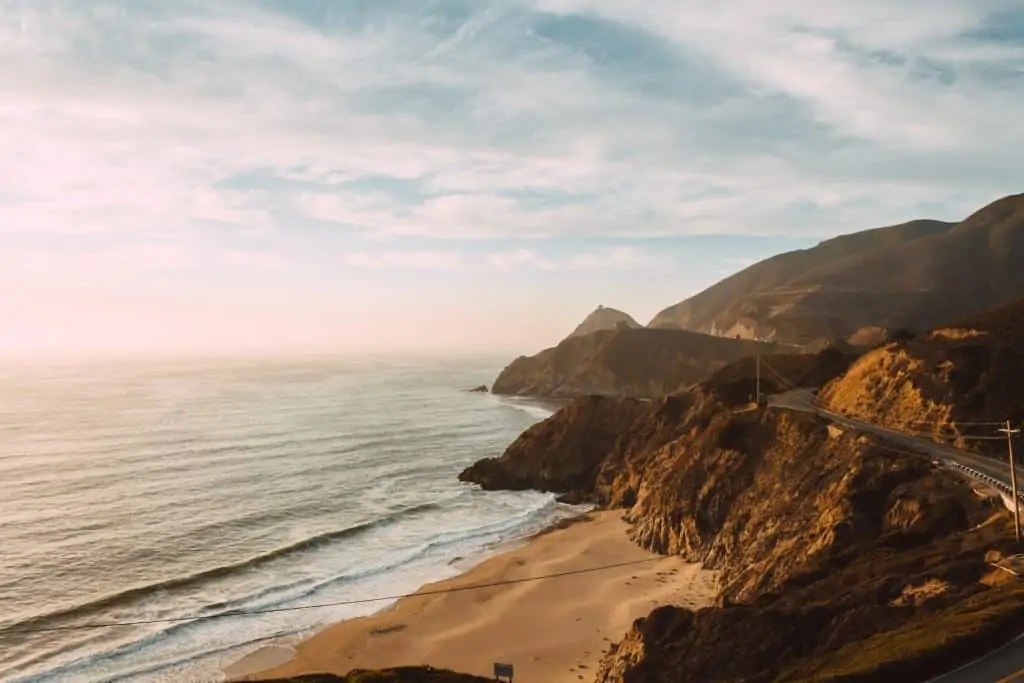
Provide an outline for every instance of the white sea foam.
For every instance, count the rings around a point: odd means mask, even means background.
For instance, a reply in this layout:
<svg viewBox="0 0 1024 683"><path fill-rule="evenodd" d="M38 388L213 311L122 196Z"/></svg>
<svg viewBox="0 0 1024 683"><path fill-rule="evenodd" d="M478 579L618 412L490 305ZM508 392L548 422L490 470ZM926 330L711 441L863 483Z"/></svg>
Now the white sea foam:
<svg viewBox="0 0 1024 683"><path fill-rule="evenodd" d="M123 369L81 367L36 374L9 372L0 377L0 392L24 399L4 407L5 439L0 445L0 460L8 493L2 505L0 581L0 679L22 682L213 680L221 666L266 642L307 633L332 622L384 609L390 600L304 609L295 608L396 596L455 573L454 559L470 564L509 540L521 537L577 511L555 504L552 496L529 492L487 494L457 481L457 472L476 459L496 455L526 427L552 413L542 406L459 391L498 373L502 358L492 363L449 361L361 365L348 362L259 366L255 364ZM188 619L115 629L18 633L13 631L145 619ZM260 615L237 615L238 611L289 609Z"/></svg>

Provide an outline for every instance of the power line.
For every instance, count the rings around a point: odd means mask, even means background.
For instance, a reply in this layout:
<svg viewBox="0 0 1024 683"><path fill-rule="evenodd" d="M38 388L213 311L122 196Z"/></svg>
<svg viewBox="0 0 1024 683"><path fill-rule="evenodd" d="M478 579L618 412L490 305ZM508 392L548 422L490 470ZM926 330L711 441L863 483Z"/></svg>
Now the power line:
<svg viewBox="0 0 1024 683"><path fill-rule="evenodd" d="M385 601L392 601L406 598L437 595L532 582L638 565L661 560L668 556L657 556L639 560L598 566L537 576L506 580L394 595L314 604L243 611L230 611L216 614L185 617L109 622L97 622L73 625L15 629L0 629L0 637L16 634L29 634L49 632L86 630L117 627L175 623L208 620L221 618L269 614L330 607L345 606Z"/></svg>
<svg viewBox="0 0 1024 683"><path fill-rule="evenodd" d="M954 424L962 426L994 426L998 425L1001 426L1005 424L1005 421L953 421ZM911 420L906 422L909 424L932 424L932 422L925 420Z"/></svg>

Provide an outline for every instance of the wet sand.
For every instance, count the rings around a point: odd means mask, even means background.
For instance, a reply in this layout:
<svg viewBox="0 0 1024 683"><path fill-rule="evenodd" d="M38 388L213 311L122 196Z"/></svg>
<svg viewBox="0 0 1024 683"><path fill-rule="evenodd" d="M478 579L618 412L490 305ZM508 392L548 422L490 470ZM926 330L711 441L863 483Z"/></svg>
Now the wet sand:
<svg viewBox="0 0 1024 683"><path fill-rule="evenodd" d="M417 595L405 598L381 613L332 625L292 648L267 646L224 670L236 682L324 672L344 674L353 669L425 664L490 677L494 661L514 664L517 680L565 683L590 680L602 654L629 629L635 619L666 603L698 608L710 604L717 591L717 575L674 557L660 557L639 548L626 537L627 526L618 510L587 514L569 525L539 534L524 544L489 559L457 577L422 587ZM508 581L502 585L435 593L477 585ZM537 577L576 571L570 575L532 580ZM588 572L595 567L627 564L620 566Z"/></svg>

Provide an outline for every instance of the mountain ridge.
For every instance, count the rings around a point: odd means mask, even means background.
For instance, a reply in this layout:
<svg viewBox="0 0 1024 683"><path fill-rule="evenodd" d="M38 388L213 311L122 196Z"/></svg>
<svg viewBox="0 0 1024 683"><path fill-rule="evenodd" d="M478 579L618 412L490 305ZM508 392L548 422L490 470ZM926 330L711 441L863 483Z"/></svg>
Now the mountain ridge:
<svg viewBox="0 0 1024 683"><path fill-rule="evenodd" d="M598 307L563 341L532 356L520 356L502 370L492 389L495 394L562 398L590 394L654 397L680 392L745 354L800 350L811 353L832 346L871 347L909 329L924 330L1024 296L1024 270L1016 265L1024 259L1024 193L1000 198L958 222L924 219L832 237L810 248L778 254L742 270L655 315L645 327L620 310ZM765 345L745 347L737 356L736 340Z"/></svg>
<svg viewBox="0 0 1024 683"><path fill-rule="evenodd" d="M654 315L648 327L686 329L719 335L767 338L802 345L822 336L845 340L867 327L928 329L943 322L1024 296L1024 276L1014 264L1024 257L1024 193L1000 198L957 222L918 219L906 223L837 236L808 249L787 252L763 260Z"/></svg>

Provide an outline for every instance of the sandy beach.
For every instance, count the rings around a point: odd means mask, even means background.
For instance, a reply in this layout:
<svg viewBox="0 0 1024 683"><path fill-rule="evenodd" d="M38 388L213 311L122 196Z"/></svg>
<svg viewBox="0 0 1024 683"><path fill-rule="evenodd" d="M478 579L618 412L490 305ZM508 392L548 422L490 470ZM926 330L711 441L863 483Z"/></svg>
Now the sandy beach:
<svg viewBox="0 0 1024 683"><path fill-rule="evenodd" d="M519 546L489 559L455 578L422 587L421 594L402 599L385 612L333 625L302 642L294 649L277 646L265 647L224 670L231 680L244 681L322 672L343 674L353 669L425 664L490 677L494 661L514 664L517 680L573 683L592 678L593 671L610 642L620 639L634 621L661 604L677 604L696 608L710 604L716 594L717 575L674 557L660 557L636 547L626 536L627 526L618 510L588 514L566 526L545 532ZM435 591L506 581L514 583L441 593ZM583 572L552 578L530 579L567 572ZM591 568L634 563L596 571Z"/></svg>

